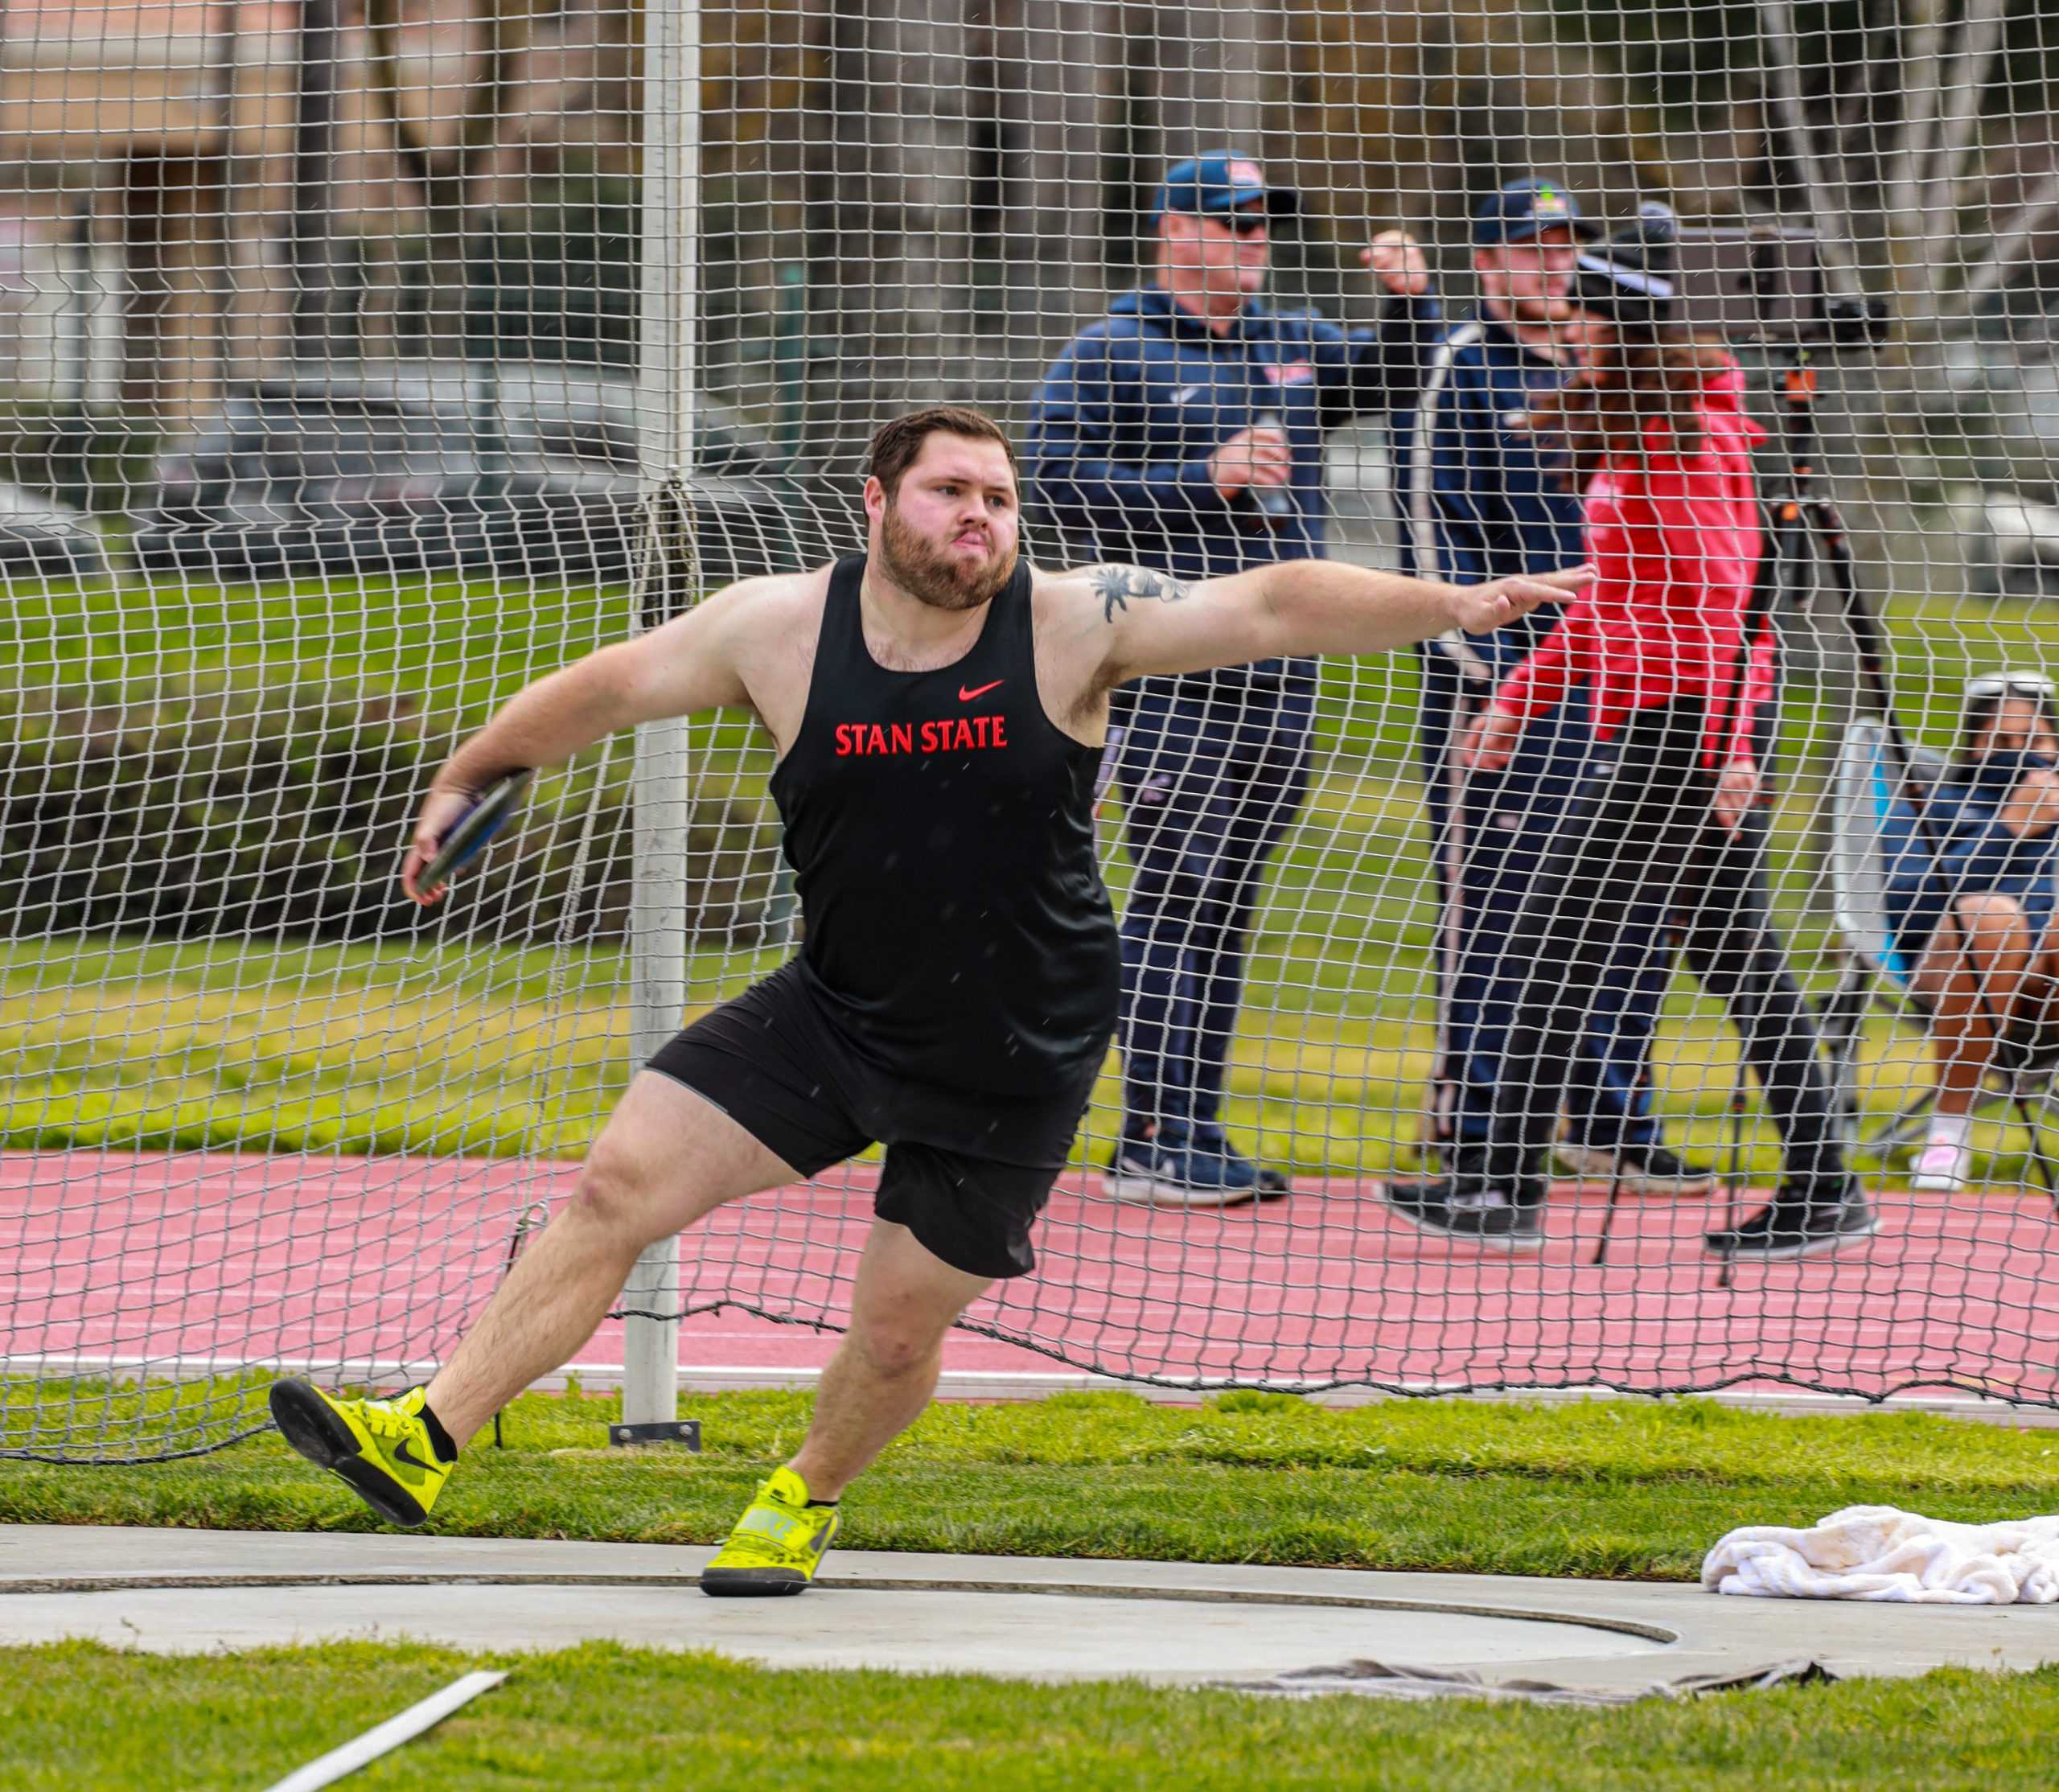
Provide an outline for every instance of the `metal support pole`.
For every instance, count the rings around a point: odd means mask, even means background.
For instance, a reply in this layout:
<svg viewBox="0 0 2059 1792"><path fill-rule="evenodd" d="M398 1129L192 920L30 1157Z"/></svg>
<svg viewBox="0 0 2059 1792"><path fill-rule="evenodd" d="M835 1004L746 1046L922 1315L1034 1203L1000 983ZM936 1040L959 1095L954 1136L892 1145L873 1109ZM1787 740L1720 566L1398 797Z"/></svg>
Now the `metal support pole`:
<svg viewBox="0 0 2059 1792"><path fill-rule="evenodd" d="M639 392L647 532L635 627L656 627L692 600L696 577L683 482L693 462L700 79L698 0L652 0L644 9ZM688 943L685 849L688 817L688 724L672 719L640 726L635 747L631 1074L680 1028L685 1005ZM623 1421L610 1432L614 1443L684 1441L697 1445L697 1428L677 1424L679 1243L671 1236L643 1252L625 1284Z"/></svg>

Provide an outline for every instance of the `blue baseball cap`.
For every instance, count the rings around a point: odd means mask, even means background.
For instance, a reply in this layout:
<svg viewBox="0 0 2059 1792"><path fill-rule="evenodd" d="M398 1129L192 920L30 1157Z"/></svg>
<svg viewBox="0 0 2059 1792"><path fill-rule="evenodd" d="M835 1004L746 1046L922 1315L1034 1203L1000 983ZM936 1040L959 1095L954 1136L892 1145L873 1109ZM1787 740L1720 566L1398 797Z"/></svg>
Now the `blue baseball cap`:
<svg viewBox="0 0 2059 1792"><path fill-rule="evenodd" d="M1153 208L1153 220L1169 211L1217 216L1235 212L1256 201L1263 201L1268 216L1293 216L1300 210L1300 194L1292 188L1268 186L1259 162L1232 151L1222 150L1184 160L1169 169Z"/></svg>
<svg viewBox="0 0 2059 1792"><path fill-rule="evenodd" d="M1547 229L1568 228L1577 239L1589 240L1595 235L1594 228L1582 220L1577 203L1571 195L1553 181L1532 176L1511 182L1490 197L1475 214L1472 236L1473 247L1482 249L1530 240Z"/></svg>

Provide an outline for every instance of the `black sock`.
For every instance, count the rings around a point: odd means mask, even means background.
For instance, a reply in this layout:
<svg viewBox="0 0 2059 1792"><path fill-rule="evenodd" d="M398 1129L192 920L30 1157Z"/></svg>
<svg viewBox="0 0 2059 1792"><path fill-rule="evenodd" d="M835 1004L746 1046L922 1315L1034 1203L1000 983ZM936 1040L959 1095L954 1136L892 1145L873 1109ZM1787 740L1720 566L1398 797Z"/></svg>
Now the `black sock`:
<svg viewBox="0 0 2059 1792"><path fill-rule="evenodd" d="M447 1464L455 1462L459 1453L458 1449L436 1415L425 1402L419 1414L426 1431L433 1449L439 1461Z"/></svg>
<svg viewBox="0 0 2059 1792"><path fill-rule="evenodd" d="M824 1500L811 1498L807 1502L808 1507L834 1507L838 1502L835 1500Z"/></svg>

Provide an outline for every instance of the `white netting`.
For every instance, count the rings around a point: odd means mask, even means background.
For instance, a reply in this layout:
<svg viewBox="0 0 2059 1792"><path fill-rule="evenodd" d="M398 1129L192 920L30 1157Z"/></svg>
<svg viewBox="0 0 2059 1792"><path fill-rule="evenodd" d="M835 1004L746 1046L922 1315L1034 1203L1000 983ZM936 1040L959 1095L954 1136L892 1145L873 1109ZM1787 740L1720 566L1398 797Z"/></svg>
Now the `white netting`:
<svg viewBox="0 0 2059 1792"><path fill-rule="evenodd" d="M860 544L856 474L871 433L914 404L962 400L1006 422L1032 474L1030 553L1047 565L1165 538L1122 480L1198 460L1256 417L1250 366L1116 394L1113 411L1046 377L1114 300L1153 282L1161 247L1153 206L1169 165L1219 148L1301 195L1272 239L1267 304L1382 333L1404 393L1390 417L1368 380L1319 415L1283 354L1266 375L1314 479L1330 551L1378 565L1448 564L1465 528L1537 564L1473 318L1486 275L1474 219L1505 184L1534 172L1612 229L1662 199L1687 222L1678 256L1690 314L1733 343L1772 423L1800 339L1814 381L1816 490L1773 607L1782 653L1773 914L1798 979L1815 1000L1851 1105L1853 1162L1883 1229L1834 1256L1724 1268L1701 1235L1761 1204L1781 1174L1775 1134L1737 1071L1738 1034L1679 964L1679 891L1658 892L1596 999L1656 1013L1647 1050L1585 1021L1565 1148L1594 1174L1560 1182L1536 1254L1484 1256L1399 1224L1373 1185L1464 1102L1449 1071L1465 1058L1466 1007L1506 1000L1466 983L1507 919L1461 919L1447 899L1479 872L1482 835L1530 824L1492 804L1457 823L1424 758L1422 663L1411 654L1327 664L1306 701L1307 754L1169 725L1146 696L1104 809L1107 873L1139 941L1182 942L1156 1087L1131 1092L1168 1118L1212 1119L1239 1150L1289 1174L1295 1196L1226 1212L1112 1201L1097 1171L1120 1147L1125 1099L1116 1056L1041 1233L1042 1271L982 1301L968 1324L1083 1368L1178 1382L1648 1388L1784 1381L1873 1394L1944 1383L2049 1401L2057 1346L2050 1199L2024 1119L2041 1117L2046 1083L2035 1050L2005 1054L1983 1099L1955 1191L1911 1191L1934 1080L1882 886L1902 755L1876 725L1868 648L1884 647L1897 717L1918 754L1952 747L1967 680L2040 672L2059 627L2059 196L2045 16L2036 1L1963 5L487 4L485 0L11 7L0 24L0 571L14 661L0 751L0 1454L113 1458L207 1448L259 1422L253 1371L312 1363L323 1375L396 1379L448 1352L540 1205L564 1195L631 1061L633 913L680 922L698 1013L794 949L795 910L766 791L771 746L747 717L697 721L670 759L647 738L646 827L680 828L635 890L631 742L543 779L509 841L425 919L392 886L417 797L448 750L527 681L741 574L817 564ZM861 1165L725 1212L687 1240L679 1297L688 1362L798 1361L726 1313L834 1327L845 1310L874 1170ZM1165 800L1242 858L1197 917L1174 894L1145 926L1137 805ZM1411 310L1361 265L1383 232L1420 240L1445 316ZM1653 1139L1722 1173L1714 1190L1638 1191ZM2036 920L2050 883L2028 847L1983 893ZM1449 453L1408 421L1417 381L1433 403L1476 381ZM1975 1005L2036 1006L2035 952L1994 969ZM1067 456L1115 469L1068 521ZM1277 733L1283 697L1238 696L1244 729ZM1855 598L1825 544L1840 518L1856 549ZM1761 470L1776 495L1793 458L1777 440Z"/></svg>

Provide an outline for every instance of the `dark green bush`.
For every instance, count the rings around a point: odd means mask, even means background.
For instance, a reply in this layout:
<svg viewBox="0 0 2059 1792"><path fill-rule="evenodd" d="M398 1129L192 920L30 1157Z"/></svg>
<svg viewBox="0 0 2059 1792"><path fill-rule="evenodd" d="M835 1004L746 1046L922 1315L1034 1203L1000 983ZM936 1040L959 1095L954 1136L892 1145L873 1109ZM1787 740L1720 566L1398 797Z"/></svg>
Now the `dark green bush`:
<svg viewBox="0 0 2059 1792"><path fill-rule="evenodd" d="M453 926L518 943L625 938L630 908L631 839L625 753L605 787L590 770L543 782L513 831L469 873L448 914L424 914L400 894L396 875L420 795L449 749L451 734L386 691L335 683L262 686L245 676L129 682L117 688L39 687L0 692L0 937L108 929L173 937L282 934L358 940ZM696 930L758 944L775 904L774 832L753 809L722 800L696 804L688 848L688 907ZM584 869L576 868L582 832L589 842Z"/></svg>
<svg viewBox="0 0 2059 1792"><path fill-rule="evenodd" d="M154 485L158 432L148 418L113 409L64 402L43 404L17 401L0 403L0 479L90 512L118 515L146 503Z"/></svg>

